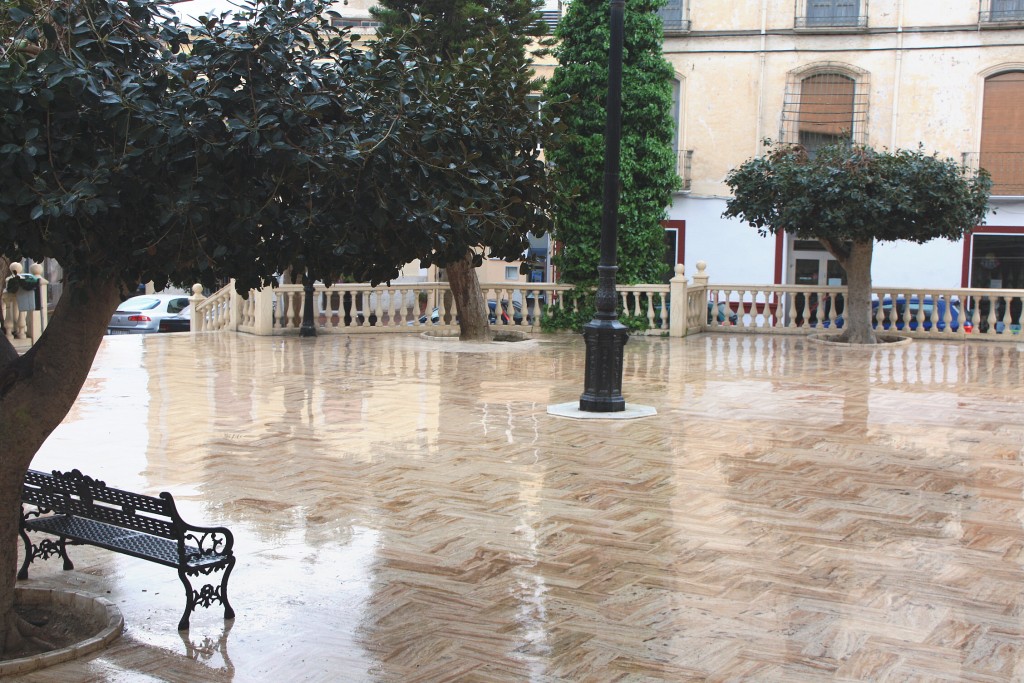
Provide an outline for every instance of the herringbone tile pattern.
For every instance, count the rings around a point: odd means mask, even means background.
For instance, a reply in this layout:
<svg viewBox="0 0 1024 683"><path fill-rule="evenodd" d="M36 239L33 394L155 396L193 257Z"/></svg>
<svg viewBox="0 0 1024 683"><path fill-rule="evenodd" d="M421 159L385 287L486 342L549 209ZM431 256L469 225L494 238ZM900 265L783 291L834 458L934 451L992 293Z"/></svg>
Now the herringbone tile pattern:
<svg viewBox="0 0 1024 683"><path fill-rule="evenodd" d="M301 339L165 335L108 339L76 408L33 463L41 469L77 467L124 489L173 492L190 522L226 524L235 531L239 561L230 589L238 617L228 630L215 610L197 612L184 638L174 630L184 600L173 570L77 547L77 571L62 573L57 562L33 567L31 585L77 585L112 598L126 615L127 635L99 656L23 677L27 681L657 682L708 681L1024 681L1024 365L1018 345L920 343L873 350L831 348L796 338L702 336L680 340L634 339L627 345L624 390L628 402L656 406L658 416L638 421L568 421L546 415L546 405L574 400L582 390L583 350L579 337L564 337L487 349L401 336Z"/></svg>

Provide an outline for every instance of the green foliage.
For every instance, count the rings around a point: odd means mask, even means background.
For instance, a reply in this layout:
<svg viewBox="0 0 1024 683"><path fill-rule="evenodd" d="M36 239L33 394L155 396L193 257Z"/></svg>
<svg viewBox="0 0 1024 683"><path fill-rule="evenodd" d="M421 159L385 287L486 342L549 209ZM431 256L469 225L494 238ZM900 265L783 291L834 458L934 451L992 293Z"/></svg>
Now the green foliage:
<svg viewBox="0 0 1024 683"><path fill-rule="evenodd" d="M331 26L325 4L311 0L262 0L185 29L165 5L73 0L62 9L40 14L18 30L17 37L35 51L0 62L0 252L10 257L57 258L71 286L84 279L114 280L129 292L141 281L214 284L218 279L235 276L240 292L267 282L288 267L328 282L344 273L378 282L395 276L402 265L417 258L443 260L474 245L488 244L499 257L522 253L525 231L548 227L546 181L538 147L550 130L546 115L533 108L526 115L506 115L526 99L527 66L497 69L495 52L476 49L455 60L440 62L421 46L416 28L365 50L354 49L345 33Z"/></svg>
<svg viewBox="0 0 1024 683"><path fill-rule="evenodd" d="M378 32L384 39L374 48L386 56L395 45L410 44L423 57L419 64L420 106L403 109L408 120L395 137L394 154L415 154L420 174L410 174L400 166L392 169L411 185L400 201L414 206L395 206L393 217L405 242L432 235L432 239L415 251L422 262L445 266L464 257L469 249L486 248L489 255L511 261L519 258L528 246L527 233L542 234L550 229L552 191L540 146L554 136L558 123L554 106L537 99L533 91L536 84L526 45L542 37L545 31L537 0L475 0L411 2L407 0L384 0L373 13L383 22Z"/></svg>
<svg viewBox="0 0 1024 683"><path fill-rule="evenodd" d="M468 48L495 47L500 59L514 61L522 58L531 42L541 49L551 42L545 38L547 29L539 11L543 4L542 0L382 0L370 13L382 24L377 31L384 35L395 36L421 23L427 27L423 38L434 54L449 59L458 57Z"/></svg>
<svg viewBox="0 0 1024 683"><path fill-rule="evenodd" d="M925 154L922 149L880 152L868 147L841 145L823 147L811 158L801 146L777 145L771 147L766 155L748 161L732 171L725 180L733 192L723 216L740 218L763 234L786 232L803 239L818 239L835 246L848 242L907 240L922 243L935 238L957 239L983 222L992 181L985 170L972 175L956 161Z"/></svg>
<svg viewBox="0 0 1024 683"><path fill-rule="evenodd" d="M626 4L625 21L622 104L621 187L619 214L617 281L621 283L659 282L665 277L663 219L673 191L681 184L676 172L677 153L672 144L675 123L671 112L673 68L662 56L663 27L656 11L664 0L631 0ZM606 118L605 102L608 82L609 6L607 0L573 0L555 35L561 42L554 52L560 63L545 90L549 97L571 96L572 100L563 117L566 130L560 139L547 144L547 157L555 168L557 188L555 233L562 249L556 260L562 280L580 284L596 282L599 261Z"/></svg>
<svg viewBox="0 0 1024 683"><path fill-rule="evenodd" d="M572 331L582 333L584 326L595 318L596 308L594 297L594 290L577 288L561 294L567 303L565 307L554 305L545 306L541 322L541 329L545 332ZM632 332L647 331L650 327L647 317L634 315L626 311L619 299L617 306L618 321L624 325ZM642 311L647 309L647 297L643 296L640 303ZM660 296L655 302L656 308L661 305ZM567 304L576 301L576 309Z"/></svg>

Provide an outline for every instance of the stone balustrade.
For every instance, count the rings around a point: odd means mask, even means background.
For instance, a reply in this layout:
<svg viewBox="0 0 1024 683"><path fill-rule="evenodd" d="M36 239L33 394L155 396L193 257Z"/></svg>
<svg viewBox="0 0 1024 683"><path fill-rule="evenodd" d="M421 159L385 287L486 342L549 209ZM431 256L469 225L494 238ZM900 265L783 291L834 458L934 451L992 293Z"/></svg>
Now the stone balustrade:
<svg viewBox="0 0 1024 683"><path fill-rule="evenodd" d="M843 327L845 287L785 285L712 284L704 262L697 262L697 272L689 282L680 263L670 284L618 286L623 313L646 321L648 329L637 334L679 337L706 331L753 334L807 334L814 331L837 331ZM1020 332L1024 290L885 288L873 289L873 322L876 328L914 337L1006 340ZM314 315L318 333L405 333L433 330L439 334L456 333L458 313L446 282L423 282L375 286L346 283L314 286ZM300 284L251 291L245 299L234 291L233 283L209 297L203 297L199 285L193 287L192 331L231 330L260 335L297 333L301 326L305 291ZM515 325L534 332L557 308L579 310L572 286L543 283L520 285L481 283L493 325Z"/></svg>
<svg viewBox="0 0 1024 683"><path fill-rule="evenodd" d="M11 343L31 344L39 339L48 322L48 282L43 276L43 265L34 263L30 268L30 274L25 276L22 264L15 262L10 265L11 276L6 279L2 297L3 333ZM30 287L13 288L10 281L17 277Z"/></svg>

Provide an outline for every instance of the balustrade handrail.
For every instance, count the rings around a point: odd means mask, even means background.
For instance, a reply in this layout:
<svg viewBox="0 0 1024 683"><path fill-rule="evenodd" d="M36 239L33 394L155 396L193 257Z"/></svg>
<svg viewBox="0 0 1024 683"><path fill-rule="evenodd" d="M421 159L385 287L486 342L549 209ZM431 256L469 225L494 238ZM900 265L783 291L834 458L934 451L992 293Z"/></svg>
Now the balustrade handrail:
<svg viewBox="0 0 1024 683"><path fill-rule="evenodd" d="M710 283L703 263L698 263L698 273L688 283L679 265L671 283L617 286L621 310L627 315L648 321L646 334L681 336L707 331L737 333L806 334L813 332L835 332L844 326L846 286L770 285ZM1020 333L1024 291L975 288L874 287L872 291L872 324L878 329L915 337L962 338L968 334L977 339L1002 340ZM314 309L318 330L329 333L388 333L433 331L445 335L457 330L458 311L447 282L409 282L375 286L367 283L315 284ZM305 290L301 284L285 284L272 289L254 290L244 299L229 285L205 300L196 288L193 300L193 331L232 329L255 334L286 334L300 330ZM481 283L492 325L514 325L533 332L554 308L578 310L579 303L570 293L577 289L573 285L546 283Z"/></svg>

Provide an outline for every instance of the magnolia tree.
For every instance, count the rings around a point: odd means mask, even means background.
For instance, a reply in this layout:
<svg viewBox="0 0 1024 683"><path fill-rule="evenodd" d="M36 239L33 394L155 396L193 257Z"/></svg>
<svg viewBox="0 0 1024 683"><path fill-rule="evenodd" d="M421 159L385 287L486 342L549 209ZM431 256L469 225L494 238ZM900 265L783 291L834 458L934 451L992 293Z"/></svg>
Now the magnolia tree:
<svg viewBox="0 0 1024 683"><path fill-rule="evenodd" d="M455 243L469 245L489 239L492 217L501 212L492 195L528 205L535 189L531 181L509 173L509 166L534 163L527 153L523 159L457 154L439 142L454 136L485 140L480 149L500 148L510 135L519 141L524 127L539 137L544 129L542 116L502 125L501 86L491 83L493 54L481 50L447 66L440 80L435 60L416 47L415 31L367 50L355 49L319 1L266 0L185 28L161 0L55 0L34 12L9 7L0 54L0 252L9 258L57 259L65 271L64 293L46 331L32 349L19 357L9 342L0 336L0 552L0 644L8 648L34 632L16 617L13 604L21 484L35 452L72 407L118 302L143 282L211 285L232 276L241 292L267 284L288 267L329 283L343 274L379 282L395 276L402 265ZM448 195L433 193L434 183L445 183Z"/></svg>
<svg viewBox="0 0 1024 683"><path fill-rule="evenodd" d="M422 212L408 214L396 228L402 232L451 234L454 239L433 243L433 251L420 260L444 268L458 309L461 340L488 340L488 312L476 273L484 255L512 261L520 259L528 246L527 234L543 234L550 228L550 203L553 192L548 186L548 171L541 157L541 147L555 139L547 118L553 114L553 106L541 104L527 46L542 47L546 30L537 0L381 0L373 15L381 22L377 33L394 41L415 28L422 51L435 59L430 70L439 81L448 81L468 60L479 59L479 50L488 49L486 81L462 82L479 95L461 98L461 103L437 102L422 122L422 139L414 127L408 143L429 148L443 165L469 163L490 169L482 173L470 168L467 173L427 173L416 187L417 195L429 204L446 206L444 213ZM472 203L461 199L471 189Z"/></svg>
<svg viewBox="0 0 1024 683"><path fill-rule="evenodd" d="M842 341L869 344L877 342L871 319L871 266L874 242L904 240L922 243L938 238L956 240L984 221L991 181L986 171L971 173L953 160L925 154L921 149L881 152L865 146L838 145L821 148L813 156L800 146L767 143L769 148L765 155L748 161L730 172L725 180L733 192L723 216L740 218L763 234L790 233L801 239L817 239L838 261L847 274L848 288L844 302Z"/></svg>

